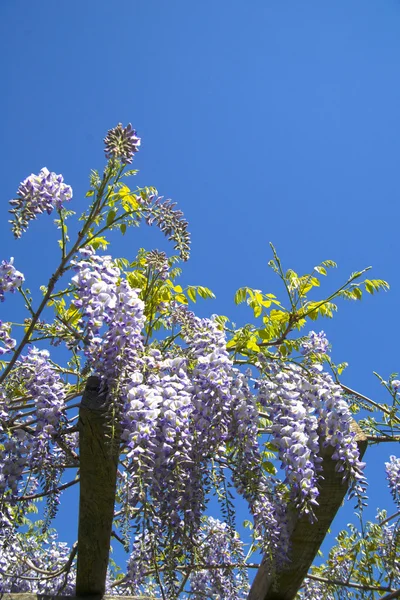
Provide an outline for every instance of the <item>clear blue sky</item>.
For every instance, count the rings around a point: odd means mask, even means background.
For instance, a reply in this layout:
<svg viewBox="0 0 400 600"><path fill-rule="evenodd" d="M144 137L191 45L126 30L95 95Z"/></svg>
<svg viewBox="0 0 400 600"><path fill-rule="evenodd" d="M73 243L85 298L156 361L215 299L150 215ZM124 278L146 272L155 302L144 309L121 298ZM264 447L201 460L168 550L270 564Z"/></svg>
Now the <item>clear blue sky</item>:
<svg viewBox="0 0 400 600"><path fill-rule="evenodd" d="M372 264L374 277L388 279L392 291L354 304L342 304L334 321L321 323L333 345L333 359L351 363L342 381L379 401L388 400L372 374L373 369L384 376L400 369L398 353L400 282L399 276L400 34L400 3L396 0L337 0L333 2L285 0L204 0L198 3L185 0L92 0L63 2L2 0L0 7L0 51L2 56L0 110L2 136L0 170L2 186L1 257L16 256L16 266L30 276L31 289L37 293L39 280L44 284L56 265L54 237L45 214L18 243L13 241L7 222L7 201L14 196L21 179L45 166L63 176L75 191L72 208L79 212L85 201L89 169L103 166L102 138L117 122L132 123L142 138L142 149L135 159L139 185L155 185L160 193L175 200L188 218L193 242L192 257L184 272L183 283L207 285L218 295L215 302L199 306L200 314L223 313L243 324L251 315L233 306L233 291L245 284L281 295L282 290L267 266L270 240L275 244L286 266L305 272L323 259L334 259L340 267L325 283L326 294L354 271ZM146 228L121 240L113 248L113 254L132 258L139 246L167 248L160 232ZM371 517L377 504L382 506L383 460L397 449L387 447L367 451L371 481ZM337 521L342 526L349 522L349 511Z"/></svg>

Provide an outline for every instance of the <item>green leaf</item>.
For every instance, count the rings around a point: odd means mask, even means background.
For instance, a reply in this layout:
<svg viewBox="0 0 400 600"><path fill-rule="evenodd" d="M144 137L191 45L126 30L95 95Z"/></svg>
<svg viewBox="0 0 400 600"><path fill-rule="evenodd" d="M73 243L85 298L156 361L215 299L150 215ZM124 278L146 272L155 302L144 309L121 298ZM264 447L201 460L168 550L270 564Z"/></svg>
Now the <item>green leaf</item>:
<svg viewBox="0 0 400 600"><path fill-rule="evenodd" d="M244 302L246 298L246 288L240 288L236 293L234 299L235 304L240 304Z"/></svg>
<svg viewBox="0 0 400 600"><path fill-rule="evenodd" d="M90 197L94 195L94 190L89 190L86 194L85 196L88 197Z"/></svg>
<svg viewBox="0 0 400 600"><path fill-rule="evenodd" d="M174 298L176 301L182 304L188 304L188 301L185 295L183 294L177 294Z"/></svg>
<svg viewBox="0 0 400 600"><path fill-rule="evenodd" d="M122 235L125 235L127 227L125 223L121 223L120 228L120 232L121 230Z"/></svg>
<svg viewBox="0 0 400 600"><path fill-rule="evenodd" d="M276 475L277 471L276 467L274 465L271 461L266 460L262 462L262 466L264 470L268 473L272 475Z"/></svg>
<svg viewBox="0 0 400 600"><path fill-rule="evenodd" d="M366 279L364 283L366 291L371 294L374 294L375 290L375 288L371 281L367 280Z"/></svg>
<svg viewBox="0 0 400 600"><path fill-rule="evenodd" d="M115 218L116 214L116 211L112 210L108 213L106 222L107 226L110 226L113 222Z"/></svg>
<svg viewBox="0 0 400 600"><path fill-rule="evenodd" d="M262 314L262 307L260 305L256 305L253 309L254 317L257 318Z"/></svg>
<svg viewBox="0 0 400 600"><path fill-rule="evenodd" d="M196 301L196 289L192 287L188 287L187 292L187 294L190 300L195 303Z"/></svg>
<svg viewBox="0 0 400 600"><path fill-rule="evenodd" d="M91 246L96 250L100 247L105 250L109 244L105 237L100 236L94 238L87 243Z"/></svg>

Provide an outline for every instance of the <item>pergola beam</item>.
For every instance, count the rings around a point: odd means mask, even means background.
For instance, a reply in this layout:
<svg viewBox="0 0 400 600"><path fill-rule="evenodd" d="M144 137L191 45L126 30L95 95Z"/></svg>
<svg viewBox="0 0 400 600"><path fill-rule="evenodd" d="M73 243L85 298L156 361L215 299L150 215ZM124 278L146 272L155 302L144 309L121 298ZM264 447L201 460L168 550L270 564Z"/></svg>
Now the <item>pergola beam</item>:
<svg viewBox="0 0 400 600"><path fill-rule="evenodd" d="M322 453L322 478L320 482L320 494L318 498L319 505L315 508L316 522L311 524L307 517L298 518L294 510L290 511L289 516L290 548L288 562L273 575L270 574L267 563L263 563L258 570L247 600L293 600L307 574L324 539L348 491L348 483L342 481L343 473L336 471L337 462L332 459L333 447L326 447ZM361 459L367 447L367 438L354 420L352 426L356 434L356 439Z"/></svg>

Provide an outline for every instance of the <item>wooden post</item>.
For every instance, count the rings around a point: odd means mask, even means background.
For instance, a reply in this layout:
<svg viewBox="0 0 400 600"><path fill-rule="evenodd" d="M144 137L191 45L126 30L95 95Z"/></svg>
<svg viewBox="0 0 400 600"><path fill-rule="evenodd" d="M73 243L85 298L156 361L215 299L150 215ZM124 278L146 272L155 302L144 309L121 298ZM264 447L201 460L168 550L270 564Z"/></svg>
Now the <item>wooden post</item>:
<svg viewBox="0 0 400 600"><path fill-rule="evenodd" d="M272 577L266 564L262 564L258 570L247 600L293 600L309 570L335 516L345 497L348 487L347 483L342 482L342 473L336 471L336 461L332 459L334 448L328 447L323 450L322 474L323 478L320 483L320 494L318 498L319 505L316 507L315 514L318 520L312 525L307 517L298 518L294 510L289 513L290 550L288 563ZM356 433L356 439L361 459L367 447L367 439L357 424L353 421L353 429Z"/></svg>
<svg viewBox="0 0 400 600"><path fill-rule="evenodd" d="M116 481L119 453L119 432L115 433L112 440L109 418L109 400L106 389L100 388L100 378L93 376L88 378L79 413L80 457L80 488L76 596L103 595L105 590L105 583L108 564L116 488Z"/></svg>

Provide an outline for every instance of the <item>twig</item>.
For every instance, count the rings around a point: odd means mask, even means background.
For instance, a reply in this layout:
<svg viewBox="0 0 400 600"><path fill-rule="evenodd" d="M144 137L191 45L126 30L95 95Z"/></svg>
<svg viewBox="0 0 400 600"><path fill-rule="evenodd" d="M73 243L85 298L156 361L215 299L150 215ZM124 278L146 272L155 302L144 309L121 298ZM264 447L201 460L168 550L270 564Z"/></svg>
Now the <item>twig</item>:
<svg viewBox="0 0 400 600"><path fill-rule="evenodd" d="M326 583L333 585L337 585L345 587L351 587L357 589L365 590L388 591L392 591L389 587L376 586L370 586L366 585L358 584L354 582L344 582L340 580L334 579L330 579L322 577L308 574L305 578Z"/></svg>
<svg viewBox="0 0 400 600"><path fill-rule="evenodd" d="M365 401L386 414L392 418L395 422L400 423L400 419L394 416L390 410L377 403L368 397L352 389L345 385L340 383L340 387L347 393L351 395L355 396Z"/></svg>
<svg viewBox="0 0 400 600"><path fill-rule="evenodd" d="M398 589L393 592L380 598L379 600L393 600L396 598L400 597L400 589Z"/></svg>
<svg viewBox="0 0 400 600"><path fill-rule="evenodd" d="M29 495L23 496L17 499L17 501L22 501L31 500L50 495L51 494L57 493L62 491L74 485L80 481L79 477L76 477L75 479L67 483L63 484L57 488L51 490L47 492L43 492L36 494Z"/></svg>
<svg viewBox="0 0 400 600"><path fill-rule="evenodd" d="M379 523L380 527L381 526L385 524L391 520L399 516L400 516L400 511L399 511L394 514L388 517L384 520Z"/></svg>

